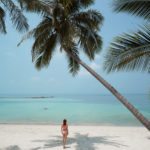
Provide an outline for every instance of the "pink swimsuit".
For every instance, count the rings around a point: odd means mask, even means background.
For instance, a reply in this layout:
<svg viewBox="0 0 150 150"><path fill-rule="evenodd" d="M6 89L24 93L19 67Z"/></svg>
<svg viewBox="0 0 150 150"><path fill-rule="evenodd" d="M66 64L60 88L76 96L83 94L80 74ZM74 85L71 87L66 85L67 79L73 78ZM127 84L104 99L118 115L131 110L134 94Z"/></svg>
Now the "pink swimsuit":
<svg viewBox="0 0 150 150"><path fill-rule="evenodd" d="M67 135L68 131L67 128L63 128L62 126L62 133L63 135Z"/></svg>
<svg viewBox="0 0 150 150"><path fill-rule="evenodd" d="M68 134L67 133L67 130L63 130L62 133L64 135Z"/></svg>

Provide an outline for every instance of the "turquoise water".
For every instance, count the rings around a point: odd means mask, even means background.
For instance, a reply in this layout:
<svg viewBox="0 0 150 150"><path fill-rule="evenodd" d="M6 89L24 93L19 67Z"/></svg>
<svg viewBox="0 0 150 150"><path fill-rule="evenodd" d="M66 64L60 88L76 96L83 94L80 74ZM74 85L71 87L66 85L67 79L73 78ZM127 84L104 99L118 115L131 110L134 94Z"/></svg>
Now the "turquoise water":
<svg viewBox="0 0 150 150"><path fill-rule="evenodd" d="M139 126L141 125L129 111L112 95L88 95L86 96L57 96L53 98L9 98L0 98L0 123L48 123L57 124L61 123L64 118L67 118L69 124L108 124L112 125L135 126ZM141 94L132 94L128 95L125 95L134 106L145 116L150 120L150 100L147 95Z"/></svg>

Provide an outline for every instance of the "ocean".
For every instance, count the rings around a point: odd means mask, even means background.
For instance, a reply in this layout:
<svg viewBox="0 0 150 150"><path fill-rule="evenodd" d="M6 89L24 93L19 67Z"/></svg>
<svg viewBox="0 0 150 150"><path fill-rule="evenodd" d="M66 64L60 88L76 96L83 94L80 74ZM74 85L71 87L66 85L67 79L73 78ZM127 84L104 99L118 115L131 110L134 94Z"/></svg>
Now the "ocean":
<svg viewBox="0 0 150 150"><path fill-rule="evenodd" d="M0 97L0 123L11 123L32 124L60 124L65 117L68 121L68 124L81 124L94 125L98 124L103 125L107 125L130 126L141 126L141 124L113 95L73 95L65 96L67 95L57 96L52 97ZM124 96L147 118L150 120L150 98L145 94L125 94Z"/></svg>

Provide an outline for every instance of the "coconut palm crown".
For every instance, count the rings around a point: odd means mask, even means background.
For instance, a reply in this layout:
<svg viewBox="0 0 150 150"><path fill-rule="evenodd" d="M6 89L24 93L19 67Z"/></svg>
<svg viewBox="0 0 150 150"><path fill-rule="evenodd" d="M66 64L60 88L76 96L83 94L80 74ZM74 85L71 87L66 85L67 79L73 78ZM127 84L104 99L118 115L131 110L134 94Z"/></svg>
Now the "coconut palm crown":
<svg viewBox="0 0 150 150"><path fill-rule="evenodd" d="M15 4L12 0L0 0L0 32L4 34L6 34L7 31L6 30L5 20L6 16L5 18L6 14L6 9L9 14L11 20L16 29L21 32L23 31L27 31L29 26L28 25L26 17L24 16L21 10L22 9L18 9L20 8L16 5ZM18 0L19 4L21 4L20 1L21 0Z"/></svg>
<svg viewBox="0 0 150 150"><path fill-rule="evenodd" d="M144 25L139 27L141 28L136 31L129 34L125 33L119 36L115 37L113 42L112 42L110 48L109 46L108 51L106 54L104 62L104 70L108 72L119 71L130 71L134 70L139 71L144 71L150 73L150 24L144 24ZM134 15L139 16L149 21L150 21L150 1L148 0L116 0L113 5L116 12L127 12Z"/></svg>
<svg viewBox="0 0 150 150"><path fill-rule="evenodd" d="M25 35L22 40L19 44L26 38L33 37L35 40L32 47L32 59L37 69L40 69L48 66L53 55L56 49L56 45L60 43L60 51L65 51L70 53L76 57L79 57L79 46L88 57L91 60L93 60L96 53L100 52L102 44L101 37L97 34L100 29L100 25L102 25L103 20L103 16L99 12L95 10L84 10L85 7L86 9L89 5L93 4L93 0L72 0L72 3L68 7L64 8L64 0L56 0L49 3L47 1L43 2L47 9L49 6L49 13L44 13L44 17L37 27L32 30ZM79 68L79 63L74 59L67 54L68 59L70 72L74 75L78 72ZM67 9L67 14L66 12Z"/></svg>

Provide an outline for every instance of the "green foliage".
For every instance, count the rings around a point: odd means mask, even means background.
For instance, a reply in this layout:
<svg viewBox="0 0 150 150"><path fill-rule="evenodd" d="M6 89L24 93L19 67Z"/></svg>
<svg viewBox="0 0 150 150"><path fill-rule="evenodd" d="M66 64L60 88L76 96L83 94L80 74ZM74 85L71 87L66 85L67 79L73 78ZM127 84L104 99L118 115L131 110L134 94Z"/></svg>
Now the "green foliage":
<svg viewBox="0 0 150 150"><path fill-rule="evenodd" d="M13 24L16 28L17 30L21 32L24 31L28 30L28 26L29 28L27 21L26 17L25 17L20 9L16 6L12 0L0 0L0 3L3 4L4 8L6 8L9 13L10 18ZM5 12L3 8L1 6L0 8L0 29L2 33L6 33L5 20Z"/></svg>
<svg viewBox="0 0 150 150"><path fill-rule="evenodd" d="M100 25L102 25L103 17L99 12L95 10L91 10L83 11L83 8L86 8L93 3L93 0L71 0L71 4L69 1L69 5L63 0L59 0L48 2L48 0L42 0L43 5L46 9L40 8L39 13L41 9L44 16L42 22L36 27L24 36L20 43L18 45L24 40L28 38L33 37L34 41L32 48L32 59L35 64L37 69L40 69L49 65L50 61L55 50L56 44L60 44L60 51L64 50L66 52L71 53L74 57L79 58L79 46L82 48L83 52L87 55L90 60L93 60L96 53L100 52L102 43L101 37L97 34L100 29ZM79 67L79 63L75 59L71 57L67 53L68 63L69 69L73 76L78 73ZM30 7L31 12L37 4L36 2L35 6ZM26 8L28 8L27 6L26 4ZM46 10L50 10L49 12ZM34 5L34 3L31 4ZM35 0L30 0L33 1Z"/></svg>
<svg viewBox="0 0 150 150"><path fill-rule="evenodd" d="M114 4L113 2L114 10L117 12L124 12L131 13L131 14L139 16L149 20L150 18L150 1L148 0L115 0Z"/></svg>
<svg viewBox="0 0 150 150"><path fill-rule="evenodd" d="M39 48L35 50L32 49L32 57L36 58L38 55L38 58L36 60L36 68L38 69L42 69L40 68L44 67L48 66L50 61L52 57L52 55L54 51L57 41L55 40L57 40L57 36L56 34L52 34L45 42L41 44Z"/></svg>
<svg viewBox="0 0 150 150"><path fill-rule="evenodd" d="M52 0L18 0L18 2L19 2L22 9L27 11L28 12L32 12L39 13L43 15L45 15L51 13L51 9L53 8L53 2L50 1Z"/></svg>
<svg viewBox="0 0 150 150"><path fill-rule="evenodd" d="M150 25L144 25L144 27L141 27L141 29L131 34L124 34L120 36L117 36L111 44L111 47L110 47L108 52L105 57L104 68L107 72L118 71L126 70L124 71L138 70L145 71L150 73Z"/></svg>
<svg viewBox="0 0 150 150"><path fill-rule="evenodd" d="M74 77L78 72L78 71L80 68L79 63L76 61L71 57L67 54L69 66L69 67L70 74L71 72ZM78 46L74 43L72 43L72 45L69 50L67 47L66 50L68 51L76 57L79 58L79 53L77 47Z"/></svg>
<svg viewBox="0 0 150 150"><path fill-rule="evenodd" d="M133 70L140 71L145 71L149 73L150 73L150 25L147 24L142 27L141 28L141 29L131 34L128 34L124 33L123 35L115 37L113 42L112 42L110 47L105 57L104 64L104 68L108 73L114 71L129 71ZM127 12L131 14L139 16L149 20L150 18L150 1L148 0L117 0L113 3L114 9L117 12Z"/></svg>

